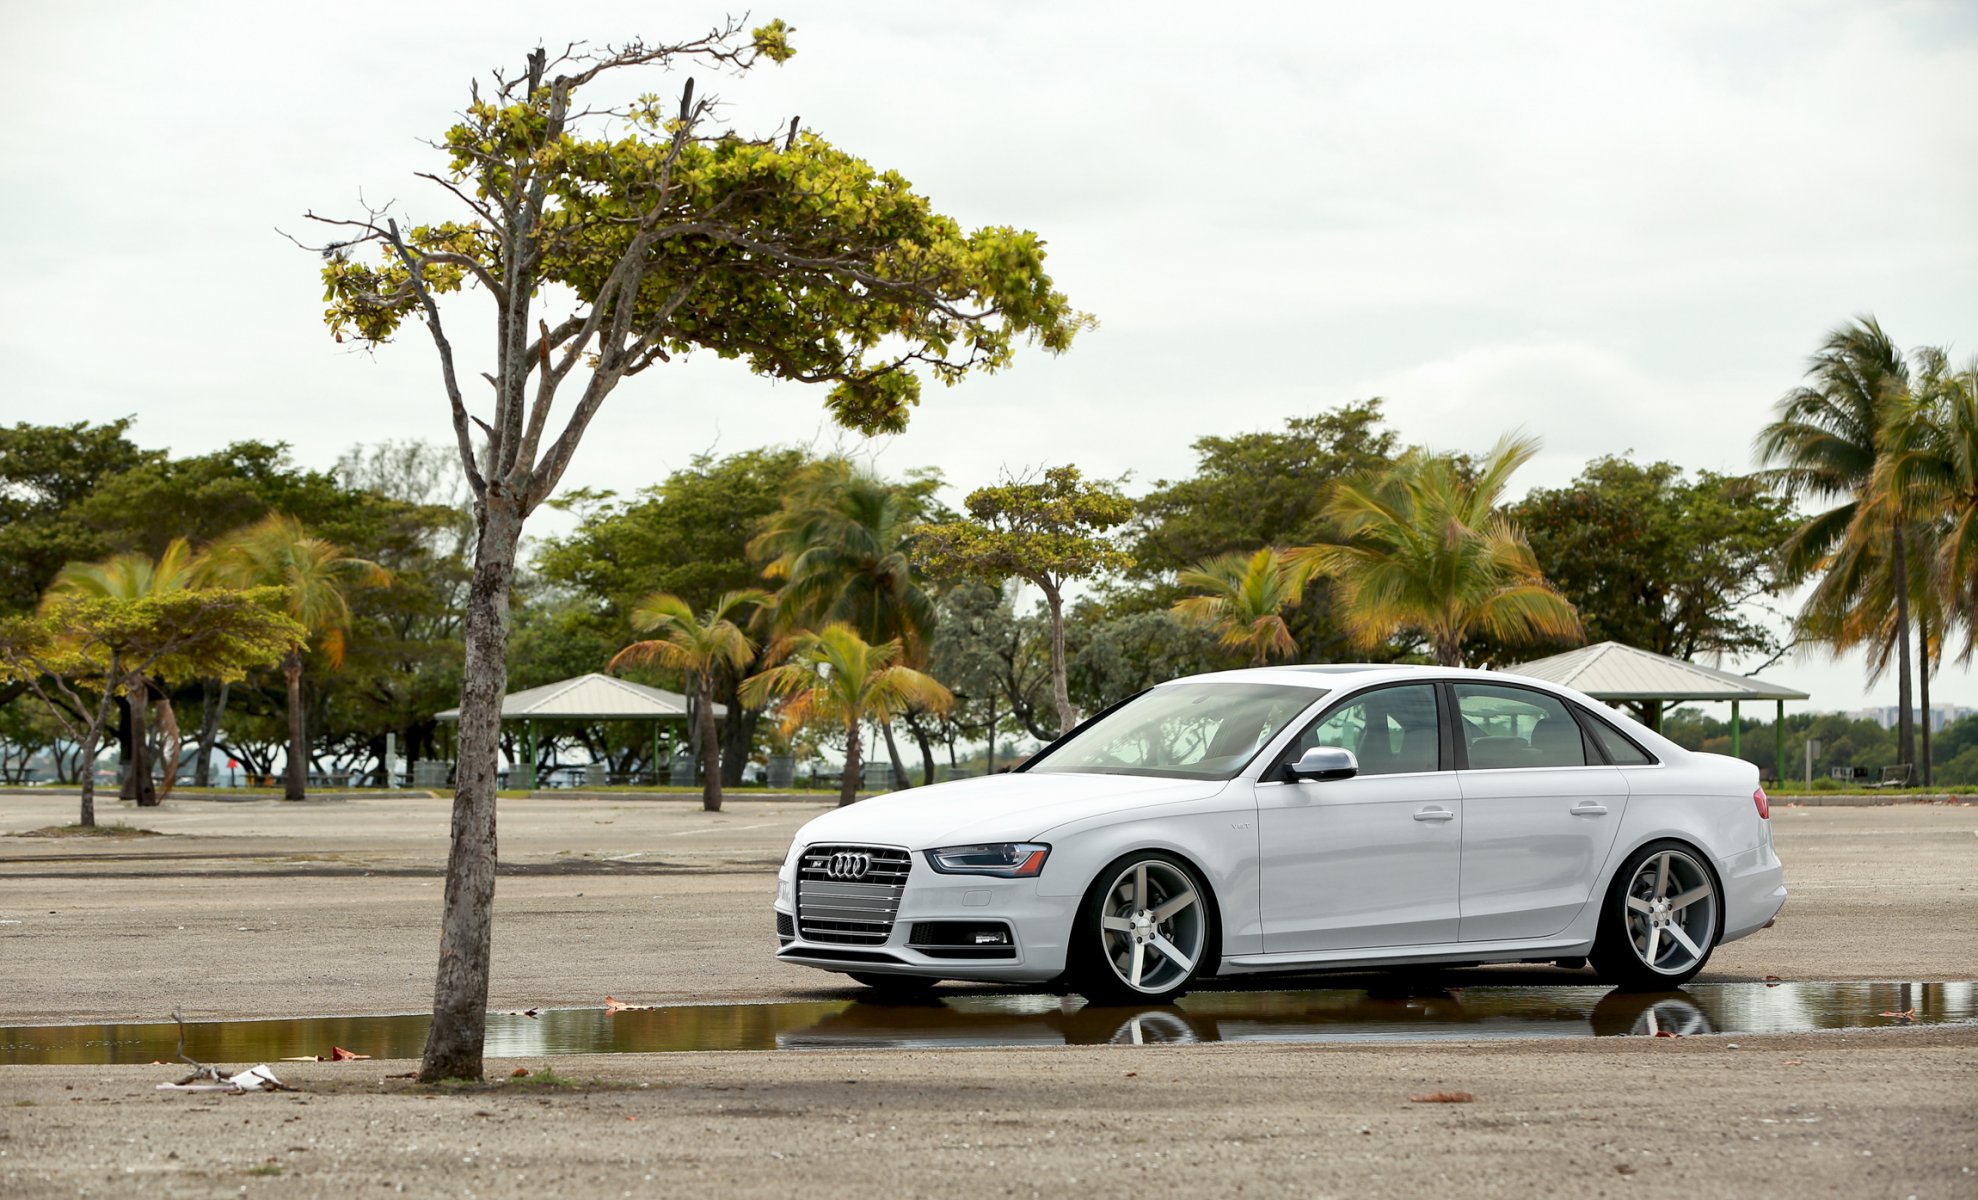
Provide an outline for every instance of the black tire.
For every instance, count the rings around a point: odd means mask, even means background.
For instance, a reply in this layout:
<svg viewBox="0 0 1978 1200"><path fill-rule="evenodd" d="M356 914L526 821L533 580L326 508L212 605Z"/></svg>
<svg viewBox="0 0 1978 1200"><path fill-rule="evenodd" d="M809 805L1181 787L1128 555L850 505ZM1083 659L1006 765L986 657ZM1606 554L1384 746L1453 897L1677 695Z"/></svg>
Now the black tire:
<svg viewBox="0 0 1978 1200"><path fill-rule="evenodd" d="M1588 959L1604 982L1625 991L1671 992L1704 969L1723 927L1723 895L1706 854L1687 844L1671 840L1650 843L1631 854L1613 878L1604 897L1594 945Z"/></svg>
<svg viewBox="0 0 1978 1200"><path fill-rule="evenodd" d="M1212 974L1219 955L1219 924L1214 898L1198 872L1182 858L1160 851L1140 851L1120 857L1101 871L1090 886L1073 923L1064 983L1095 1005L1163 1005L1181 997L1202 974ZM1131 895L1137 867L1148 871L1140 912L1146 914L1137 928L1107 930L1107 919L1131 924L1135 919ZM1134 941L1140 942L1141 984L1131 982ZM1154 920L1152 909L1183 899L1184 904L1164 919ZM1185 963L1158 948L1163 943L1193 957Z"/></svg>
<svg viewBox="0 0 1978 1200"><path fill-rule="evenodd" d="M863 972L847 972L849 978L867 987L874 994L866 999L881 1002L894 998L905 1000L914 1000L926 997L934 988L940 980L922 976Z"/></svg>

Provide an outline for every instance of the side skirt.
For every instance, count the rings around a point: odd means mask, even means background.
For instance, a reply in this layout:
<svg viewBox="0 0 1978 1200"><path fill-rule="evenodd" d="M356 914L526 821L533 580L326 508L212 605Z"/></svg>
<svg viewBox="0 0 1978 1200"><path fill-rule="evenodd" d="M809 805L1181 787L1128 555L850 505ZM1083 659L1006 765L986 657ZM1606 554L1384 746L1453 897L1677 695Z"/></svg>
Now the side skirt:
<svg viewBox="0 0 1978 1200"><path fill-rule="evenodd" d="M1518 962L1522 960L1582 957L1591 949L1591 942L1581 939L1563 938L1523 942L1474 942L1392 947L1369 947L1320 952L1288 952L1234 955L1223 958L1218 974L1226 975L1293 970L1301 968L1343 968L1446 963Z"/></svg>

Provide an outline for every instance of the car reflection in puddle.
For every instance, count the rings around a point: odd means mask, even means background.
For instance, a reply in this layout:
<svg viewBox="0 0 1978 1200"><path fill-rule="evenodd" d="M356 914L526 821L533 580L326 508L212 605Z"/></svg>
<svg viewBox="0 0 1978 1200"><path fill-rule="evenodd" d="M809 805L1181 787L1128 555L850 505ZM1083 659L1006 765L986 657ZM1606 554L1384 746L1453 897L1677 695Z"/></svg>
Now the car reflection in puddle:
<svg viewBox="0 0 1978 1200"><path fill-rule="evenodd" d="M1672 993L1632 993L1593 987L1492 986L1431 991L1337 990L1196 993L1174 1006L1142 1009L1092 1006L1053 996L972 995L898 1003L855 1002L809 1026L777 1033L776 1046L789 1049L1264 1042L1414 1041L1779 1032L1897 1024L1881 1013L1914 1011L1904 1022L1968 1021L1978 1015L1977 984L1839 983L1835 984L1700 984Z"/></svg>
<svg viewBox="0 0 1978 1200"><path fill-rule="evenodd" d="M1265 991L1209 990L1185 996L1178 1005L1146 1008L1096 1007L1070 997L1009 991L936 991L917 1003L884 1003L844 997L750 1004L677 1006L615 1010L580 1008L489 1014L486 1049L492 1059L562 1054L1198 1043L1393 1042L1677 1034L1788 1032L1978 1020L1978 982L1696 983L1676 993L1632 994L1592 986L1504 985L1450 986L1459 976L1446 976L1427 988L1397 983L1358 988ZM381 1059L418 1056L430 1017L413 1014L187 1023L186 1052L204 1062L251 1062L330 1054L336 1046ZM170 1023L0 1027L0 1064L146 1063L176 1059L178 1028Z"/></svg>

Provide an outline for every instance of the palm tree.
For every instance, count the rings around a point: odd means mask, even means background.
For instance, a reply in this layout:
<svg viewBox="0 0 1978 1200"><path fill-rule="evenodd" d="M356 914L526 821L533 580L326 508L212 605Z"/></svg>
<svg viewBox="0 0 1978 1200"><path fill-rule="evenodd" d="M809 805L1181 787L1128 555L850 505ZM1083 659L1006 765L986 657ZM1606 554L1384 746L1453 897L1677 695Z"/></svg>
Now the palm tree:
<svg viewBox="0 0 1978 1200"><path fill-rule="evenodd" d="M1963 370L1953 369L1941 348L1925 347L1913 354L1915 370L1912 390L1892 408L1883 432L1883 449L1870 481L1867 500L1859 510L1843 549L1832 556L1842 567L1828 572L1845 576L1866 537L1859 527L1877 527L1898 510L1906 515L1905 561L1908 568L1908 609L1915 619L1920 710L1922 715L1919 783L1932 784L1930 679L1959 624L1966 630L1962 661L1970 660L1978 634L1973 622L1978 599L1978 360ZM1893 636L1887 581L1876 580L1884 621L1861 621L1853 642L1870 646L1871 681L1886 668ZM1833 599L1815 593L1824 605Z"/></svg>
<svg viewBox="0 0 1978 1200"><path fill-rule="evenodd" d="M778 630L819 629L832 622L847 622L872 646L898 639L906 665L924 666L937 613L923 574L910 555L915 527L926 518L931 481L895 484L838 457L814 463L795 478L780 507L749 545L749 554L764 565L765 578L781 582L775 597L775 622ZM892 766L904 785L905 770L895 742L889 716L881 722Z"/></svg>
<svg viewBox="0 0 1978 1200"><path fill-rule="evenodd" d="M733 614L769 602L769 594L758 589L725 592L705 614L697 617L687 602L669 593L654 593L639 601L631 611L632 627L643 632L658 631L660 637L629 644L611 659L607 669L615 671L623 664L653 665L686 673L693 678L701 731L704 812L720 812L722 802L719 752L714 715L714 696L717 673L724 667L740 671L751 661L757 647L733 620Z"/></svg>
<svg viewBox="0 0 1978 1200"><path fill-rule="evenodd" d="M1298 649L1282 613L1299 602L1310 570L1291 566L1276 549L1267 547L1248 557L1234 553L1214 557L1178 574L1178 584L1201 593L1175 602L1171 610L1181 617L1215 628L1223 645L1246 653L1253 666L1264 666L1272 655L1291 656Z"/></svg>
<svg viewBox="0 0 1978 1200"><path fill-rule="evenodd" d="M914 705L942 713L952 707L953 695L934 679L901 663L904 651L898 639L878 645L868 644L849 623L832 622L820 632L797 634L782 647L786 661L744 681L740 693L750 704L764 704L774 697L785 697L781 722L786 735L811 722L825 722L841 726L848 740L839 802L841 807L855 801L861 765L860 724L867 719L883 720Z"/></svg>
<svg viewBox="0 0 1978 1200"><path fill-rule="evenodd" d="M44 606L60 597L135 600L188 590L202 583L206 570L206 560L193 552L185 538L174 538L156 561L141 552L122 553L96 563L69 563L62 568L44 596ZM128 764L120 789L122 796L144 806L156 804L169 795L176 778L181 745L177 722L168 696L159 696L159 722L164 741L161 757L164 764L162 787L155 787L151 779L148 721L151 689L142 672L134 672L124 679L125 704L131 720ZM93 762L83 768L93 772Z"/></svg>
<svg viewBox="0 0 1978 1200"><path fill-rule="evenodd" d="M1404 630L1426 638L1439 665L1461 666L1465 641L1476 632L1509 646L1544 639L1579 640L1583 635L1575 608L1545 580L1523 535L1499 509L1510 476L1538 452L1537 439L1507 435L1474 467L1458 456L1413 450L1386 470L1360 473L1340 481L1321 509L1334 540L1288 553L1289 564L1333 579L1342 622L1351 638L1368 650Z"/></svg>
<svg viewBox="0 0 1978 1200"><path fill-rule="evenodd" d="M1926 347L1917 352L1912 412L1896 423L1904 435L1889 453L1876 490L1908 496L1915 521L1929 529L1937 551L1929 569L1931 587L1937 592L1947 618L1963 626L1966 640L1958 661L1969 662L1978 646L1978 358L1955 370L1941 349Z"/></svg>
<svg viewBox="0 0 1978 1200"><path fill-rule="evenodd" d="M1862 569L1883 562L1891 580L1908 579L1908 500L1897 490L1873 497L1872 482L1892 431L1902 427L1902 411L1909 401L1909 373L1901 353L1871 315L1832 331L1808 365L1809 382L1787 393L1777 404L1776 417L1757 437L1757 451L1763 460L1774 465L1768 475L1794 497L1805 496L1832 506L1805 521L1780 550L1784 581L1795 583L1842 568L1842 581L1817 588L1800 615L1803 629L1837 631L1850 627L1843 612L1849 597L1862 594ZM1895 650L1899 686L1898 759L1903 765L1915 762L1911 680L1909 586L1890 586L1884 596L1894 611L1885 643Z"/></svg>
<svg viewBox="0 0 1978 1200"><path fill-rule="evenodd" d="M225 538L213 551L215 576L239 586L275 586L284 589L284 610L304 627L322 651L331 670L341 669L351 617L343 586L352 583L383 587L390 583L390 573L375 563L349 556L341 546L309 534L299 520L276 513ZM306 646L297 646L284 657L282 667L286 683L289 742L284 795L287 800L305 799L307 741L305 735L301 683Z"/></svg>

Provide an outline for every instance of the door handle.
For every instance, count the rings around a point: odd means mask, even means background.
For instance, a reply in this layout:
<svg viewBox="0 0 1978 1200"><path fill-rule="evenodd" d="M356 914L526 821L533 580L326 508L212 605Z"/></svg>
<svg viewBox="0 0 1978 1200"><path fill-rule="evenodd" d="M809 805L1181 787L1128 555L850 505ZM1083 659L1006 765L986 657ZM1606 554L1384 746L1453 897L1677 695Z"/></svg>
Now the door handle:
<svg viewBox="0 0 1978 1200"><path fill-rule="evenodd" d="M1416 811L1413 815L1414 820L1424 822L1453 820L1456 814L1450 810L1439 808L1427 808Z"/></svg>
<svg viewBox="0 0 1978 1200"><path fill-rule="evenodd" d="M1607 814L1608 810L1606 806L1587 801L1575 805L1570 811L1573 815L1594 816Z"/></svg>

